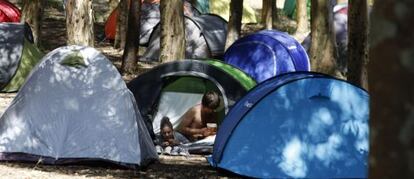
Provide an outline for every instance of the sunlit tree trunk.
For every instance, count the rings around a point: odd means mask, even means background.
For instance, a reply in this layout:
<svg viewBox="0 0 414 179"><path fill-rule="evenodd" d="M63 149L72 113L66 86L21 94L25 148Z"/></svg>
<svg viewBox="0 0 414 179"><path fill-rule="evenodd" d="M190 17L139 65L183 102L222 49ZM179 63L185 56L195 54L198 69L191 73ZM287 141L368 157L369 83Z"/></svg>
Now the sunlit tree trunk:
<svg viewBox="0 0 414 179"><path fill-rule="evenodd" d="M41 32L40 31L42 21L43 5L43 0L23 0L22 16L21 21L22 23L27 22L30 26L32 30L34 43L38 46L40 43L39 41Z"/></svg>
<svg viewBox="0 0 414 179"><path fill-rule="evenodd" d="M297 34L301 34L305 33L309 31L308 24L307 7L307 0L296 0L296 4L297 4L296 8L296 12L297 28L295 33Z"/></svg>
<svg viewBox="0 0 414 179"><path fill-rule="evenodd" d="M114 43L114 48L120 49L124 49L125 47L126 40L127 26L128 21L127 23L129 9L128 0L121 0L119 4L118 5L118 13L116 31Z"/></svg>
<svg viewBox="0 0 414 179"><path fill-rule="evenodd" d="M311 65L312 71L315 71L341 77L338 68L337 70L336 59L337 57L335 37L333 29L333 4L331 0L311 0L311 36L312 40L310 50L310 55Z"/></svg>
<svg viewBox="0 0 414 179"><path fill-rule="evenodd" d="M185 34L183 8L183 0L161 0L160 4L161 16L161 33L160 44L161 48L160 55L160 61L165 62L182 59L186 58L185 57Z"/></svg>
<svg viewBox="0 0 414 179"><path fill-rule="evenodd" d="M371 15L370 36L370 49L369 54L370 60L368 66L370 95L371 99L370 105L371 109L370 114L370 157L369 178L414 178L414 67L414 23L410 23L414 17L414 5L413 1L398 0L375 0L374 7Z"/></svg>
<svg viewBox="0 0 414 179"><path fill-rule="evenodd" d="M226 49L232 45L240 36L241 30L241 24L243 12L243 0L231 0L230 5L230 15L228 25L228 29L226 41L225 48Z"/></svg>
<svg viewBox="0 0 414 179"><path fill-rule="evenodd" d="M94 46L94 24L92 4L92 0L67 0L66 12L67 18L66 16L67 38L68 36L67 44L71 45L73 44L89 46Z"/></svg>
<svg viewBox="0 0 414 179"><path fill-rule="evenodd" d="M368 90L368 76L366 68L368 61L368 0L349 0L348 21L348 35L349 33L348 42L348 64L347 80L354 84L362 87Z"/></svg>
<svg viewBox="0 0 414 179"><path fill-rule="evenodd" d="M262 22L264 27L269 30L274 28L273 25L277 14L276 11L276 0L263 0L262 17Z"/></svg>
<svg viewBox="0 0 414 179"><path fill-rule="evenodd" d="M141 1L137 1L133 0L130 4L128 19L128 28L126 37L127 37L124 51L122 61L122 73L134 73L137 65L137 55L139 44L139 31L139 25L140 13Z"/></svg>

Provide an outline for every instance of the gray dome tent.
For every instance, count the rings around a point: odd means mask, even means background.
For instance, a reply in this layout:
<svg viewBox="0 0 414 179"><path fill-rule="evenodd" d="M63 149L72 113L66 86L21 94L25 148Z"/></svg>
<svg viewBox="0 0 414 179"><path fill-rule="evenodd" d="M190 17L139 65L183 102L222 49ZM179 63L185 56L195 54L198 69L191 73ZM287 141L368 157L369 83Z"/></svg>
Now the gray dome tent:
<svg viewBox="0 0 414 179"><path fill-rule="evenodd" d="M56 49L45 56L40 64L33 71L11 104L0 119L0 161L37 161L48 164L62 164L86 161L105 161L130 167L141 166L152 160L157 159L157 155L149 134L142 119L133 95L128 89L116 69L106 57L93 48L78 46L69 46Z"/></svg>
<svg viewBox="0 0 414 179"><path fill-rule="evenodd" d="M186 49L185 58L198 58L219 57L224 54L224 49L227 31L227 22L222 18L216 15L210 14L205 14L197 16L189 17L185 17L185 31ZM160 53L160 25L158 24L153 31L150 38L149 42L148 47L142 58L143 61L158 61Z"/></svg>

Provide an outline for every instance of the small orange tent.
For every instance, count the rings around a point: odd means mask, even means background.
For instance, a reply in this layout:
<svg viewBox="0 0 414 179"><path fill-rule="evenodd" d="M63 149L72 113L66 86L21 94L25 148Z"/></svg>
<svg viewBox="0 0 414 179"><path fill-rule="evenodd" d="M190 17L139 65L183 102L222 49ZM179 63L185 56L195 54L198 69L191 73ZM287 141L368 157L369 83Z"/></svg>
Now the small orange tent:
<svg viewBox="0 0 414 179"><path fill-rule="evenodd" d="M105 32L106 38L111 40L115 39L116 32L117 20L118 16L119 6L112 11L112 12L108 18L106 23L105 26ZM142 3L151 3L151 4L155 3L159 3L160 0L141 0ZM129 4L129 1L128 2Z"/></svg>

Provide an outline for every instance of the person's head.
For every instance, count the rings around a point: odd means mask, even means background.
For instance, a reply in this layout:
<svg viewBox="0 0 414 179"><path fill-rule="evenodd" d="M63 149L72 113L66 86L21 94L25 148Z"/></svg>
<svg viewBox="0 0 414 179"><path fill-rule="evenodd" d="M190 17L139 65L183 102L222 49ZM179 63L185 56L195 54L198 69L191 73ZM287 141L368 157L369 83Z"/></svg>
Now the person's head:
<svg viewBox="0 0 414 179"><path fill-rule="evenodd" d="M220 98L218 94L214 91L209 91L205 93L202 98L202 105L203 111L210 113L216 112L214 111L219 107L220 103Z"/></svg>
<svg viewBox="0 0 414 179"><path fill-rule="evenodd" d="M160 126L161 131L161 135L163 139L169 139L174 138L173 132L174 134L173 127L172 123L171 123L169 118L165 116L165 117L162 118Z"/></svg>

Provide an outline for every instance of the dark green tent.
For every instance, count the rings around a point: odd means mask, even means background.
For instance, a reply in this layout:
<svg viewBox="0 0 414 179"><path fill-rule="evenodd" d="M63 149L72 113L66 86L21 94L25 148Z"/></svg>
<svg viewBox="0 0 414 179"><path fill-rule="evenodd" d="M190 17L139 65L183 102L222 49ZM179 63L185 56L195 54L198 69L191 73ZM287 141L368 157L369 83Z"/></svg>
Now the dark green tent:
<svg viewBox="0 0 414 179"><path fill-rule="evenodd" d="M222 62L214 60L180 60L162 64L139 76L133 80L128 84L128 88L132 91L149 130L158 133L160 121L163 116L168 116L175 127L180 123L179 119L184 112L190 107L200 102L203 93L213 90L219 93L222 98L222 104L218 111L221 120L231 107L236 103L238 99L245 95L247 91L256 85L256 82L246 74L238 69Z"/></svg>

